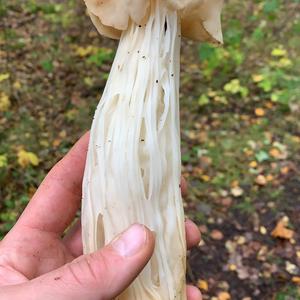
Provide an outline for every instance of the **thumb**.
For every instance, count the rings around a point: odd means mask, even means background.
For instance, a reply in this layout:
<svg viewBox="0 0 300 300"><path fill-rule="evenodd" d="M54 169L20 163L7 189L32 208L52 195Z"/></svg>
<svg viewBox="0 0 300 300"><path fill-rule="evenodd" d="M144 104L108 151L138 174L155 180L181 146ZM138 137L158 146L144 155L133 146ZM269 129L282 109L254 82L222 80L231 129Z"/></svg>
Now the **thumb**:
<svg viewBox="0 0 300 300"><path fill-rule="evenodd" d="M135 224L117 237L108 245L99 251L88 255L84 255L59 269L35 279L28 284L31 285L30 290L39 295L36 299L50 300L84 300L113 299L123 291L135 278L141 271L149 260L154 250L155 241L152 232L143 225Z"/></svg>

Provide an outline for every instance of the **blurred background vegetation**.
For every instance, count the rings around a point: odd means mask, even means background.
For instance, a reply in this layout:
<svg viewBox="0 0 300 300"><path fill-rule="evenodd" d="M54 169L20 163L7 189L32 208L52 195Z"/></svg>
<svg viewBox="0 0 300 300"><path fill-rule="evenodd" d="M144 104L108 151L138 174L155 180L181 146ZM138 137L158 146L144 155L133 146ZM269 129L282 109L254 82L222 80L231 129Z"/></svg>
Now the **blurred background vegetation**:
<svg viewBox="0 0 300 300"><path fill-rule="evenodd" d="M190 194L185 200L186 214L196 221L202 232L203 240L197 249L191 252L188 279L198 285L206 299L218 300L237 299L270 299L281 300L300 299L299 285L300 281L300 120L300 0L263 0L249 1L227 0L223 16L225 46L220 48L184 40L182 52L181 95L183 173L190 183ZM94 111L106 81L117 45L115 41L99 37L86 14L82 1L2 0L0 4L0 231L1 238L10 229L48 171L70 148L73 144L90 126Z"/></svg>

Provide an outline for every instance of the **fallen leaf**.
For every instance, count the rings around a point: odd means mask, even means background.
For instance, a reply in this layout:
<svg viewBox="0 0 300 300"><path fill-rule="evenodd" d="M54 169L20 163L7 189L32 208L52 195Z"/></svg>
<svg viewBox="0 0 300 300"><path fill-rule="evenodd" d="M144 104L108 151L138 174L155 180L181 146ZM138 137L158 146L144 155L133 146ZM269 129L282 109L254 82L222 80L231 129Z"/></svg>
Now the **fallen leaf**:
<svg viewBox="0 0 300 300"><path fill-rule="evenodd" d="M52 143L52 146L56 148L57 147L61 144L62 140L60 139L54 139Z"/></svg>
<svg viewBox="0 0 300 300"><path fill-rule="evenodd" d="M234 188L239 186L239 181L237 180L235 180L231 182L231 187Z"/></svg>
<svg viewBox="0 0 300 300"><path fill-rule="evenodd" d="M267 234L267 230L264 226L260 226L260 232L262 235L266 235Z"/></svg>
<svg viewBox="0 0 300 300"><path fill-rule="evenodd" d="M273 143L274 148L279 150L279 154L277 151L276 155L277 155L276 159L284 160L285 159L288 157L288 153L287 146L276 141L276 142Z"/></svg>
<svg viewBox="0 0 300 300"><path fill-rule="evenodd" d="M231 189L231 193L234 197L238 197L242 196L244 192L242 188L238 186L236 187L235 187Z"/></svg>
<svg viewBox="0 0 300 300"><path fill-rule="evenodd" d="M292 141L296 143L300 143L300 137L298 136L292 136Z"/></svg>
<svg viewBox="0 0 300 300"><path fill-rule="evenodd" d="M287 175L288 174L290 170L288 166L285 166L280 169L280 173L283 175Z"/></svg>
<svg viewBox="0 0 300 300"><path fill-rule="evenodd" d="M7 165L7 157L4 153L3 155L0 155L0 168L6 167Z"/></svg>
<svg viewBox="0 0 300 300"><path fill-rule="evenodd" d="M265 176L263 175L258 175L255 180L256 184L260 185L261 186L265 186L267 184L267 180Z"/></svg>
<svg viewBox="0 0 300 300"><path fill-rule="evenodd" d="M258 165L256 161L252 161L249 163L249 167L252 168L256 168Z"/></svg>
<svg viewBox="0 0 300 300"><path fill-rule="evenodd" d="M276 148L272 148L269 152L269 153L273 158L277 159L281 157L281 152Z"/></svg>
<svg viewBox="0 0 300 300"><path fill-rule="evenodd" d="M258 162L263 162L269 160L269 154L266 152L262 150L258 152L258 154L257 152L255 156Z"/></svg>
<svg viewBox="0 0 300 300"><path fill-rule="evenodd" d="M236 243L232 242L234 241L229 240L225 242L225 246L228 252L230 253L234 253L236 250Z"/></svg>
<svg viewBox="0 0 300 300"><path fill-rule="evenodd" d="M201 290L204 291L208 291L208 283L204 280L199 279L197 283L197 287Z"/></svg>
<svg viewBox="0 0 300 300"><path fill-rule="evenodd" d="M279 47L273 49L271 53L272 56L277 57L283 57L287 55L287 50L285 49L284 48L281 44Z"/></svg>
<svg viewBox="0 0 300 300"><path fill-rule="evenodd" d="M230 294L227 292L220 292L218 295L218 300L230 300L231 298Z"/></svg>
<svg viewBox="0 0 300 300"><path fill-rule="evenodd" d="M17 154L18 158L18 162L21 167L27 167L28 165L37 166L39 163L39 159L36 154L35 154L32 152L28 152L22 149L20 150L19 150Z"/></svg>
<svg viewBox="0 0 300 300"><path fill-rule="evenodd" d="M238 236L236 241L238 245L242 245L246 243L246 238L243 236Z"/></svg>
<svg viewBox="0 0 300 300"><path fill-rule="evenodd" d="M7 73L4 73L0 74L0 82L1 82L8 79L10 76L11 75Z"/></svg>
<svg viewBox="0 0 300 300"><path fill-rule="evenodd" d="M67 136L67 134L65 130L63 130L59 132L59 137L63 139Z"/></svg>
<svg viewBox="0 0 300 300"><path fill-rule="evenodd" d="M293 237L294 233L294 231L290 229L286 228L288 224L288 219L286 218L281 218L283 219L279 220L275 228L274 229L271 233L272 236L276 238L280 238L289 240L290 239Z"/></svg>
<svg viewBox="0 0 300 300"><path fill-rule="evenodd" d="M221 231L217 230L212 230L211 234L210 235L212 239L217 240L222 240L224 237L223 233Z"/></svg>
<svg viewBox="0 0 300 300"><path fill-rule="evenodd" d="M266 108L271 109L275 106L274 105L271 101L267 102L266 101L265 106Z"/></svg>
<svg viewBox="0 0 300 300"><path fill-rule="evenodd" d="M262 82L260 81L264 80L264 76L261 74L255 74L253 76L252 74L252 79L255 83Z"/></svg>
<svg viewBox="0 0 300 300"><path fill-rule="evenodd" d="M296 276L295 276L293 277L292 278L292 282L296 284L300 285L300 277Z"/></svg>
<svg viewBox="0 0 300 300"><path fill-rule="evenodd" d="M75 49L75 53L76 55L81 57L85 57L89 55L93 54L97 52L98 48L90 45L86 47L78 47Z"/></svg>
<svg viewBox="0 0 300 300"><path fill-rule="evenodd" d="M296 265L288 261L286 261L285 268L288 273L292 275L298 275L299 269Z"/></svg>
<svg viewBox="0 0 300 300"><path fill-rule="evenodd" d="M14 89L19 90L21 87L21 83L18 81L16 81L16 83L15 81L13 85Z"/></svg>
<svg viewBox="0 0 300 300"><path fill-rule="evenodd" d="M8 110L11 104L10 100L9 99L8 95L4 94L6 93L1 92L0 95L0 112L4 112Z"/></svg>
<svg viewBox="0 0 300 300"><path fill-rule="evenodd" d="M228 267L229 270L232 271L236 271L237 270L237 266L234 264L230 264Z"/></svg>
<svg viewBox="0 0 300 300"><path fill-rule="evenodd" d="M201 178L204 182L209 182L211 180L210 176L206 175L202 175Z"/></svg>
<svg viewBox="0 0 300 300"><path fill-rule="evenodd" d="M256 108L255 111L255 115L259 117L261 117L265 116L265 110L262 108Z"/></svg>
<svg viewBox="0 0 300 300"><path fill-rule="evenodd" d="M244 152L247 157L249 157L253 155L254 154L252 150L250 149L244 149Z"/></svg>
<svg viewBox="0 0 300 300"><path fill-rule="evenodd" d="M266 258L269 251L269 248L266 246L262 246L258 252L257 255L257 259L260 261L266 261Z"/></svg>

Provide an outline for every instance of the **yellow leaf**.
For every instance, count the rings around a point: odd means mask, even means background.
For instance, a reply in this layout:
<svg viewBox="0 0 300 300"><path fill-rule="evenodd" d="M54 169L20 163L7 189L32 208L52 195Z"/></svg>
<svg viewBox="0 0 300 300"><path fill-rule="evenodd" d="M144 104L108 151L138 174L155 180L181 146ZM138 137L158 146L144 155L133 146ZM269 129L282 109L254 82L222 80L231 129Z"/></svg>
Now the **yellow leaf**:
<svg viewBox="0 0 300 300"><path fill-rule="evenodd" d="M203 291L208 291L208 284L205 280L201 280L199 279L197 283L198 288Z"/></svg>
<svg viewBox="0 0 300 300"><path fill-rule="evenodd" d="M233 94L235 94L239 92L241 85L240 86L240 81L238 79L234 79L232 80L226 84L224 86L224 90Z"/></svg>
<svg viewBox="0 0 300 300"><path fill-rule="evenodd" d="M0 74L0 82L1 82L8 79L10 76L10 74L6 73L2 73L4 74Z"/></svg>
<svg viewBox="0 0 300 300"><path fill-rule="evenodd" d="M252 161L249 163L249 167L252 168L257 168L258 164L256 161Z"/></svg>
<svg viewBox="0 0 300 300"><path fill-rule="evenodd" d="M288 224L288 218L283 217L281 220L279 220L276 226L272 232L271 233L272 236L276 238L280 238L289 240L290 239L294 236L294 231L287 228L286 228Z"/></svg>
<svg viewBox="0 0 300 300"><path fill-rule="evenodd" d="M49 143L48 140L44 139L43 139L39 141L39 144L44 147L49 147Z"/></svg>
<svg viewBox="0 0 300 300"><path fill-rule="evenodd" d="M287 55L287 51L282 47L284 46L280 46L278 47L273 49L271 53L272 56L277 57L282 57Z"/></svg>
<svg viewBox="0 0 300 300"><path fill-rule="evenodd" d="M237 266L234 264L230 264L228 267L230 271L236 271L237 270Z"/></svg>
<svg viewBox="0 0 300 300"><path fill-rule="evenodd" d="M254 153L251 149L247 149L247 148L243 150L246 156L249 157L253 155Z"/></svg>
<svg viewBox="0 0 300 300"><path fill-rule="evenodd" d="M5 155L0 155L0 168L6 167L7 165L7 156Z"/></svg>
<svg viewBox="0 0 300 300"><path fill-rule="evenodd" d="M66 118L70 121L73 121L77 116L79 112L77 109L74 108L69 110L65 113Z"/></svg>
<svg viewBox="0 0 300 300"><path fill-rule="evenodd" d="M231 182L231 186L232 188L240 186L239 185L239 181L237 180L235 180Z"/></svg>
<svg viewBox="0 0 300 300"><path fill-rule="evenodd" d="M19 90L21 87L21 83L18 81L16 81L16 83L15 81L13 85L14 89Z"/></svg>
<svg viewBox="0 0 300 300"><path fill-rule="evenodd" d="M292 65L292 61L288 58L284 58L280 59L279 63L279 67L288 67Z"/></svg>
<svg viewBox="0 0 300 300"><path fill-rule="evenodd" d="M293 142L298 143L300 144L300 137L298 136L293 136L292 139Z"/></svg>
<svg viewBox="0 0 300 300"><path fill-rule="evenodd" d="M260 74L256 74L252 75L252 80L256 83L261 82L264 78L264 76Z"/></svg>
<svg viewBox="0 0 300 300"><path fill-rule="evenodd" d="M213 98L217 96L217 92L212 90L209 90L207 94L208 96Z"/></svg>
<svg viewBox="0 0 300 300"><path fill-rule="evenodd" d="M300 286L300 277L296 276L292 277L292 282L296 284L299 284Z"/></svg>
<svg viewBox="0 0 300 300"><path fill-rule="evenodd" d="M218 300L230 300L231 298L230 294L227 292L220 292L218 295Z"/></svg>
<svg viewBox="0 0 300 300"><path fill-rule="evenodd" d="M201 178L204 182L209 182L211 180L210 176L206 175L202 175Z"/></svg>
<svg viewBox="0 0 300 300"><path fill-rule="evenodd" d="M59 137L62 138L66 138L67 134L65 130L63 130L59 132Z"/></svg>
<svg viewBox="0 0 300 300"><path fill-rule="evenodd" d="M255 111L255 115L259 117L261 117L265 115L265 112L263 108L256 108Z"/></svg>
<svg viewBox="0 0 300 300"><path fill-rule="evenodd" d="M18 157L18 162L21 167L26 167L30 165L37 166L39 163L39 159L36 154L35 154L32 152L28 152L22 149L20 150L19 150L17 155Z"/></svg>
<svg viewBox="0 0 300 300"><path fill-rule="evenodd" d="M98 48L93 46L89 46L85 47L77 47L75 51L75 53L76 55L81 57L85 57L89 55L93 54L97 52Z"/></svg>
<svg viewBox="0 0 300 300"><path fill-rule="evenodd" d="M11 104L9 98L6 94L2 92L1 94L0 92L0 112L4 112L8 110Z"/></svg>

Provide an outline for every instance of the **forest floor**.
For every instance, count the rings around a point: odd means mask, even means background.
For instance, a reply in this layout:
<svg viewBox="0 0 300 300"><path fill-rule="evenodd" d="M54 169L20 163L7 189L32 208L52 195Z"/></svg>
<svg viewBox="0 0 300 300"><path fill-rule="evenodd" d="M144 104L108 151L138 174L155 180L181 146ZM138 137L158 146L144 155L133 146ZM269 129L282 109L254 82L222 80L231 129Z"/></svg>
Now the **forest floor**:
<svg viewBox="0 0 300 300"><path fill-rule="evenodd" d="M183 174L189 183L189 193L185 200L186 214L198 224L202 234L202 243L189 254L188 279L201 289L204 299L219 300L248 300L252 299L281 300L291 300L300 299L300 92L300 40L299 1L276 1L272 0L244 2L229 0L226 5L224 15L225 46L219 48L184 40L182 50L181 94L182 146ZM71 146L90 126L94 110L103 90L117 46L116 42L98 36L79 1L22 1L12 0L7 3L0 2L0 227L2 238L11 227L49 169L69 150Z"/></svg>

